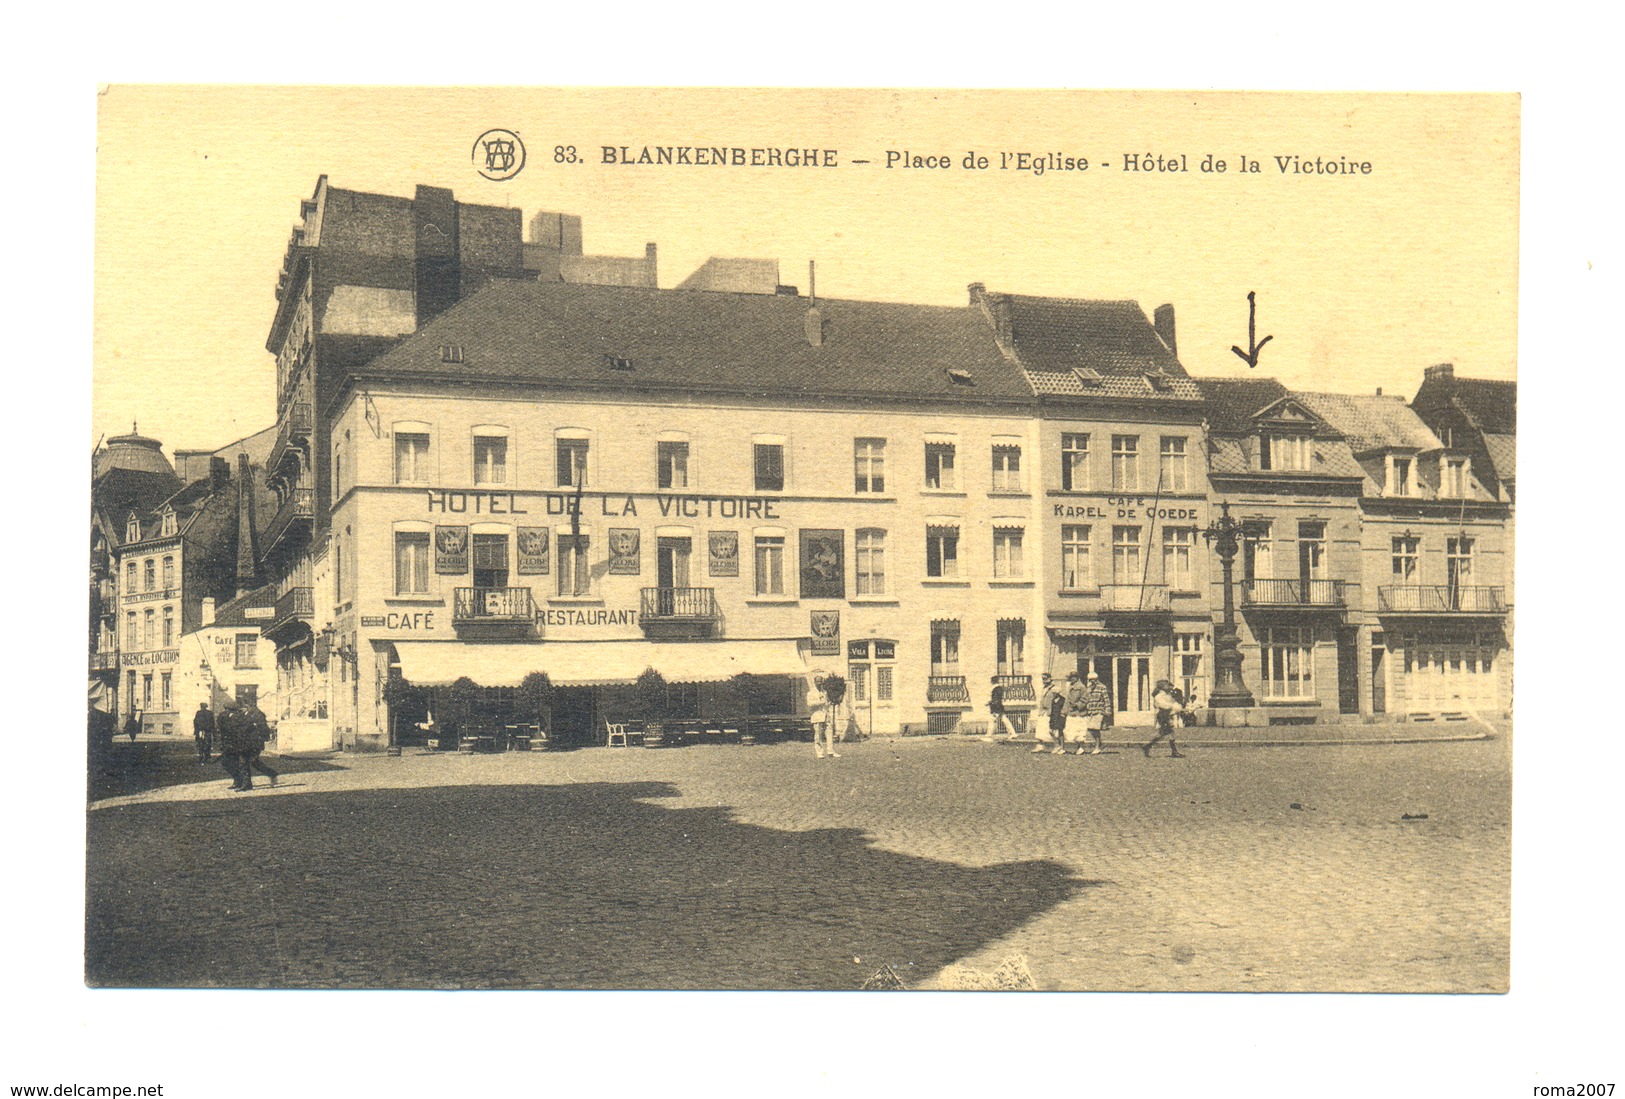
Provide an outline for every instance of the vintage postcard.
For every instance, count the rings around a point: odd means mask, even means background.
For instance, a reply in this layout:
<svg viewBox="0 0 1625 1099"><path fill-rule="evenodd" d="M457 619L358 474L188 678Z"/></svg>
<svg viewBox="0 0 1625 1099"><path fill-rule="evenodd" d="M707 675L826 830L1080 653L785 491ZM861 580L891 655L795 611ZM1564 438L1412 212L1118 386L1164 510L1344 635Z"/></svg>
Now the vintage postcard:
<svg viewBox="0 0 1625 1099"><path fill-rule="evenodd" d="M1164 92L188 87L112 85L99 96L84 981L98 988L1504 992L1509 985L1520 116L1517 96Z"/></svg>

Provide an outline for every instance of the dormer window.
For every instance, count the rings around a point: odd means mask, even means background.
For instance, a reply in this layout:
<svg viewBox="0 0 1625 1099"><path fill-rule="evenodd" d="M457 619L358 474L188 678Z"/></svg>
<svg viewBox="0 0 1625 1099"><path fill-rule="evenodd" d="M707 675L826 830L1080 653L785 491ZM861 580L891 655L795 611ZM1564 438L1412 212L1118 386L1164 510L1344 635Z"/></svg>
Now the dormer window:
<svg viewBox="0 0 1625 1099"><path fill-rule="evenodd" d="M955 367L948 367L947 373L951 381L958 385L969 386L974 384L971 373L966 369Z"/></svg>
<svg viewBox="0 0 1625 1099"><path fill-rule="evenodd" d="M176 534L177 526L177 520L175 512L171 509L166 509L161 518L161 536L168 537Z"/></svg>
<svg viewBox="0 0 1625 1099"><path fill-rule="evenodd" d="M441 345L441 362L452 364L460 364L464 362L464 345Z"/></svg>
<svg viewBox="0 0 1625 1099"><path fill-rule="evenodd" d="M1390 455L1388 459L1387 495L1392 496L1407 497L1415 495L1415 482L1413 466L1413 460L1410 456Z"/></svg>
<svg viewBox="0 0 1625 1099"><path fill-rule="evenodd" d="M1260 454L1260 470L1305 471L1310 469L1311 441L1309 436L1292 434L1266 434L1262 436Z"/></svg>
<svg viewBox="0 0 1625 1099"><path fill-rule="evenodd" d="M127 520L125 540L128 543L138 542L141 538L140 523L138 516L132 513Z"/></svg>
<svg viewBox="0 0 1625 1099"><path fill-rule="evenodd" d="M624 356L605 355L605 364L609 369L623 371L630 371L634 369L632 359Z"/></svg>
<svg viewBox="0 0 1625 1099"><path fill-rule="evenodd" d="M1088 367L1073 368L1072 373L1083 386L1090 388L1097 388L1103 383L1103 376L1095 369Z"/></svg>
<svg viewBox="0 0 1625 1099"><path fill-rule="evenodd" d="M1162 371L1147 372L1143 375L1147 383L1154 391L1165 392L1172 389L1172 378Z"/></svg>
<svg viewBox="0 0 1625 1099"><path fill-rule="evenodd" d="M1442 459L1440 496L1452 498L1464 498L1468 496L1470 483L1468 461L1466 457L1446 457Z"/></svg>

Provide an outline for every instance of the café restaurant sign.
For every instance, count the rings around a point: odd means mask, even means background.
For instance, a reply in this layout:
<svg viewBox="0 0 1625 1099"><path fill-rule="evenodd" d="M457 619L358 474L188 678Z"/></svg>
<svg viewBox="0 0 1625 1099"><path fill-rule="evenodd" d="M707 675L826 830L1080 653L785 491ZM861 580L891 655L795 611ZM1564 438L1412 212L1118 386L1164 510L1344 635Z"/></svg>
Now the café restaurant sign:
<svg viewBox="0 0 1625 1099"><path fill-rule="evenodd" d="M780 519L779 499L755 496L723 496L676 494L628 494L601 492L524 492L473 490L429 489L426 494L427 511L433 515L462 515L567 516L579 512L582 516L683 518L688 519Z"/></svg>

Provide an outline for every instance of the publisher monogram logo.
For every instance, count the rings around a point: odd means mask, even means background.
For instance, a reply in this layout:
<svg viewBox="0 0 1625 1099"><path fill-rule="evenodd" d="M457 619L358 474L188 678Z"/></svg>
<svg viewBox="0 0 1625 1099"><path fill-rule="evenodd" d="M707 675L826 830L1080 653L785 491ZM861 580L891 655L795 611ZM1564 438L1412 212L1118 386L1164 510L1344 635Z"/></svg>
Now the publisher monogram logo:
<svg viewBox="0 0 1625 1099"><path fill-rule="evenodd" d="M513 178L523 169L525 162L525 147L517 134L507 129L491 129L476 138L470 157L476 170L484 178L494 181L502 181Z"/></svg>

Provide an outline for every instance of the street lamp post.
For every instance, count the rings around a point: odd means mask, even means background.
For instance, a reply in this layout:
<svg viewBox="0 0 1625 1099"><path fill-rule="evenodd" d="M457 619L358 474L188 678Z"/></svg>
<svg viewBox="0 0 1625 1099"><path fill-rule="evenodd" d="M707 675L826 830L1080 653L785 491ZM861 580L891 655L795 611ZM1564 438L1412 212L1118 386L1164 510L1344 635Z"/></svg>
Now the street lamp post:
<svg viewBox="0 0 1625 1099"><path fill-rule="evenodd" d="M1243 658L1239 650L1234 604L1233 577L1234 559L1239 549L1243 525L1230 516L1227 502L1221 502L1221 516L1203 531L1204 538L1213 546L1219 557L1223 575L1223 619L1215 630L1215 685L1210 693L1209 706L1215 708L1253 707L1254 697L1244 683L1241 670Z"/></svg>

